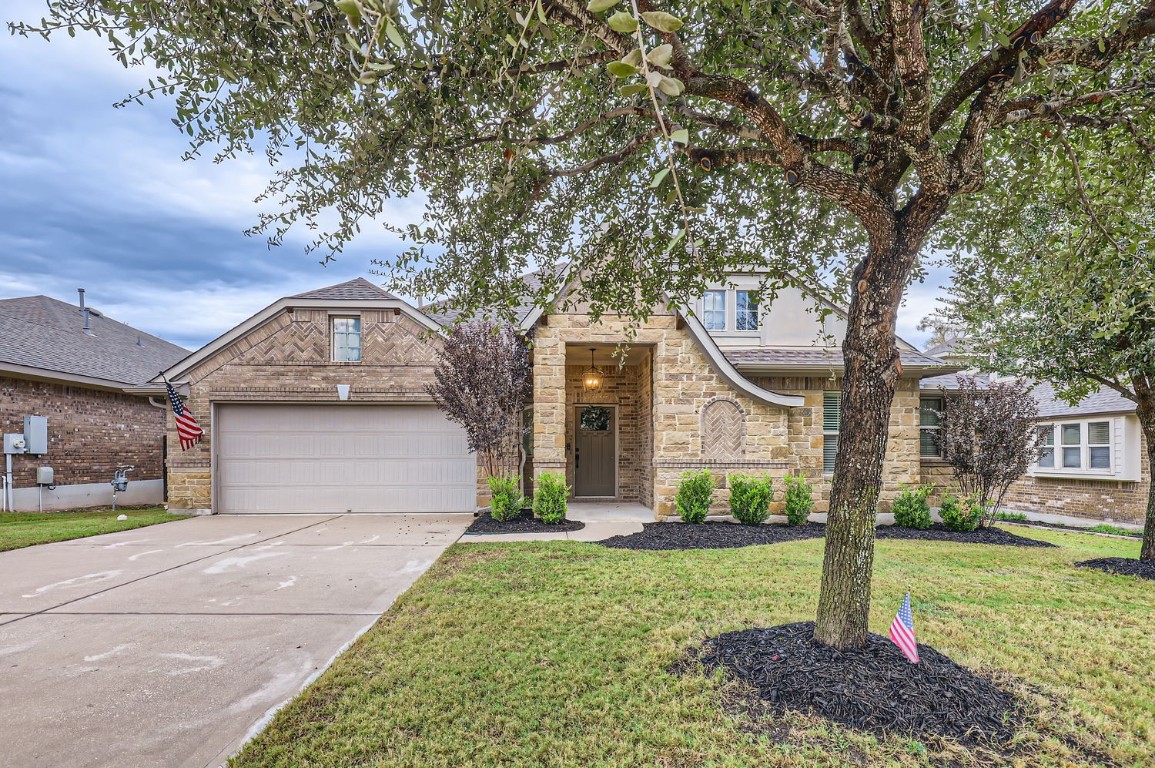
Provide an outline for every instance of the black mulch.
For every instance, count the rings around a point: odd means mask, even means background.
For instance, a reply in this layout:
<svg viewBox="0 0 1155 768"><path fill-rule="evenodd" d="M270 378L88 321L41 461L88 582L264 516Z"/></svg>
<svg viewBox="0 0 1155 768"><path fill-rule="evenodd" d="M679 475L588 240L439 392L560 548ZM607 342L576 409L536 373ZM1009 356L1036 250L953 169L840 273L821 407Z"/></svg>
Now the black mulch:
<svg viewBox="0 0 1155 768"><path fill-rule="evenodd" d="M1155 580L1155 563L1146 562L1135 559L1114 557L1077 562L1076 566L1094 569L1118 575L1134 576L1146 579Z"/></svg>
<svg viewBox="0 0 1155 768"><path fill-rule="evenodd" d="M1016 535L1000 528L980 528L971 532L957 532L946 529L942 524L937 523L927 530L895 526L879 526L876 530L877 539L931 540L936 541L950 541L962 543L988 544L1027 547L1052 547L1057 546L1051 543Z"/></svg>
<svg viewBox="0 0 1155 768"><path fill-rule="evenodd" d="M717 521L710 521L699 524L673 523L644 523L642 532L616 536L597 542L604 546L612 548L643 550L679 550L721 548L732 548L779 543L811 538L820 538L824 535L825 525L810 523L797 526L778 524L746 525Z"/></svg>
<svg viewBox="0 0 1155 768"><path fill-rule="evenodd" d="M479 514L467 530L466 534L534 533L561 532L581 530L585 527L583 522L570 520L566 520L556 524L547 524L537 518L529 511L523 511L518 517L511 520L502 522L493 519L488 511Z"/></svg>
<svg viewBox="0 0 1155 768"><path fill-rule="evenodd" d="M928 646L918 645L920 663L911 665L890 640L871 633L865 648L841 652L814 641L812 621L727 633L711 639L691 654L708 670L723 668L728 679L745 683L747 710L760 715L768 709L791 710L815 714L852 727L878 734L900 733L918 737L932 735L950 737L967 744L997 745L1007 742L1024 716L1014 696L985 678L957 664ZM682 663L673 669L684 674L693 671L695 665Z"/></svg>

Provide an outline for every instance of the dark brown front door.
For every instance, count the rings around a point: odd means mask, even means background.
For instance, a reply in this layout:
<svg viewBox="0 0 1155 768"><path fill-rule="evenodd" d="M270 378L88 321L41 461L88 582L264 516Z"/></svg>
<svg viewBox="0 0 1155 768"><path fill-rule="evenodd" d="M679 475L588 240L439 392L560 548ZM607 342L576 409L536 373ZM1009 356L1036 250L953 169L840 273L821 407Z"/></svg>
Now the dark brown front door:
<svg viewBox="0 0 1155 768"><path fill-rule="evenodd" d="M574 458L575 466L575 496L600 496L611 497L616 495L615 480L616 444L615 409L604 406L589 405L576 407L575 420L576 437Z"/></svg>

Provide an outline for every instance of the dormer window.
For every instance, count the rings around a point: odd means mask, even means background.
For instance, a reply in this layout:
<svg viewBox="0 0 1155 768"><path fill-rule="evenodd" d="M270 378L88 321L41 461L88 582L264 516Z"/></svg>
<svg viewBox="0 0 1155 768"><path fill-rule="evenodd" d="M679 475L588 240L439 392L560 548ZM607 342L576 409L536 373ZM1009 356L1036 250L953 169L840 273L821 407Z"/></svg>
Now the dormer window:
<svg viewBox="0 0 1155 768"><path fill-rule="evenodd" d="M705 293L703 301L703 320L706 330L726 330L726 291L720 290L712 290Z"/></svg>
<svg viewBox="0 0 1155 768"><path fill-rule="evenodd" d="M332 340L332 359L336 362L361 362L361 317L335 316L331 318Z"/></svg>
<svg viewBox="0 0 1155 768"><path fill-rule="evenodd" d="M756 295L753 291L740 290L736 292L736 331L758 331L758 313L759 307Z"/></svg>

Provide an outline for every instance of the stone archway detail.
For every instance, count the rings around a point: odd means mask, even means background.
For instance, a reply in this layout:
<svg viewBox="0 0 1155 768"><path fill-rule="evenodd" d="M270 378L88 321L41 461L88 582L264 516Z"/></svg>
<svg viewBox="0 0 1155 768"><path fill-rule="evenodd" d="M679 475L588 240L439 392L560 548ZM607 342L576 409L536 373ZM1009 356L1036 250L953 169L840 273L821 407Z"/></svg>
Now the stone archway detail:
<svg viewBox="0 0 1155 768"><path fill-rule="evenodd" d="M726 398L716 398L707 402L701 409L702 458L709 460L737 460L744 457L745 447L745 412L736 401Z"/></svg>

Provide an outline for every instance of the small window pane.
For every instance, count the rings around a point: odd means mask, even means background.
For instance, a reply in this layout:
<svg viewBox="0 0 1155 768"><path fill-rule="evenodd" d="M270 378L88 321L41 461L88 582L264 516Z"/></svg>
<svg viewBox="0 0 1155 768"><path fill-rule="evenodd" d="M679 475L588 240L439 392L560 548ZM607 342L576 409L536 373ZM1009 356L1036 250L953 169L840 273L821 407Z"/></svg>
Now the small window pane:
<svg viewBox="0 0 1155 768"><path fill-rule="evenodd" d="M725 290L706 291L703 302L703 320L706 330L725 330L726 324Z"/></svg>
<svg viewBox="0 0 1155 768"><path fill-rule="evenodd" d="M332 321L332 336L333 360L339 362L359 362L361 358L361 348L360 317L334 317Z"/></svg>
<svg viewBox="0 0 1155 768"><path fill-rule="evenodd" d="M836 392L828 392L824 394L824 402L823 425L824 432L836 433L840 431L841 405L841 394Z"/></svg>
<svg viewBox="0 0 1155 768"><path fill-rule="evenodd" d="M1081 448L1077 447L1064 447L1062 450L1063 468L1081 468Z"/></svg>
<svg viewBox="0 0 1155 768"><path fill-rule="evenodd" d="M920 415L920 425L925 427L928 426L938 426L940 423L940 417L939 413L942 409L942 401L938 398L926 398L921 400Z"/></svg>
<svg viewBox="0 0 1155 768"><path fill-rule="evenodd" d="M1038 427L1039 439L1040 445L1047 446L1053 446L1055 443L1055 438L1054 429L1052 425Z"/></svg>
<svg viewBox="0 0 1155 768"><path fill-rule="evenodd" d="M1081 441L1081 424L1064 424L1062 427L1062 445L1080 445Z"/></svg>
<svg viewBox="0 0 1155 768"><path fill-rule="evenodd" d="M758 303L753 293L749 291L736 291L736 326L738 331L758 331Z"/></svg>
<svg viewBox="0 0 1155 768"><path fill-rule="evenodd" d="M938 429L924 429L920 429L920 456L925 457L937 457L941 456L941 449L939 439L940 433Z"/></svg>
<svg viewBox="0 0 1155 768"><path fill-rule="evenodd" d="M597 432L608 431L610 422L610 409L594 406L583 408L581 413L580 422L580 428L584 431L592 431Z"/></svg>
<svg viewBox="0 0 1155 768"><path fill-rule="evenodd" d="M833 473L838 449L838 434L826 434L824 437L823 456L824 466L824 473L829 474Z"/></svg>
<svg viewBox="0 0 1155 768"><path fill-rule="evenodd" d="M1088 443L1092 445L1109 445L1111 435L1110 422L1093 422L1088 424Z"/></svg>
<svg viewBox="0 0 1155 768"><path fill-rule="evenodd" d="M1054 447L1051 448L1044 448L1040 450L1038 462L1038 466L1044 468L1054 468Z"/></svg>
<svg viewBox="0 0 1155 768"><path fill-rule="evenodd" d="M1089 447L1089 467L1092 469L1110 469L1110 447Z"/></svg>

